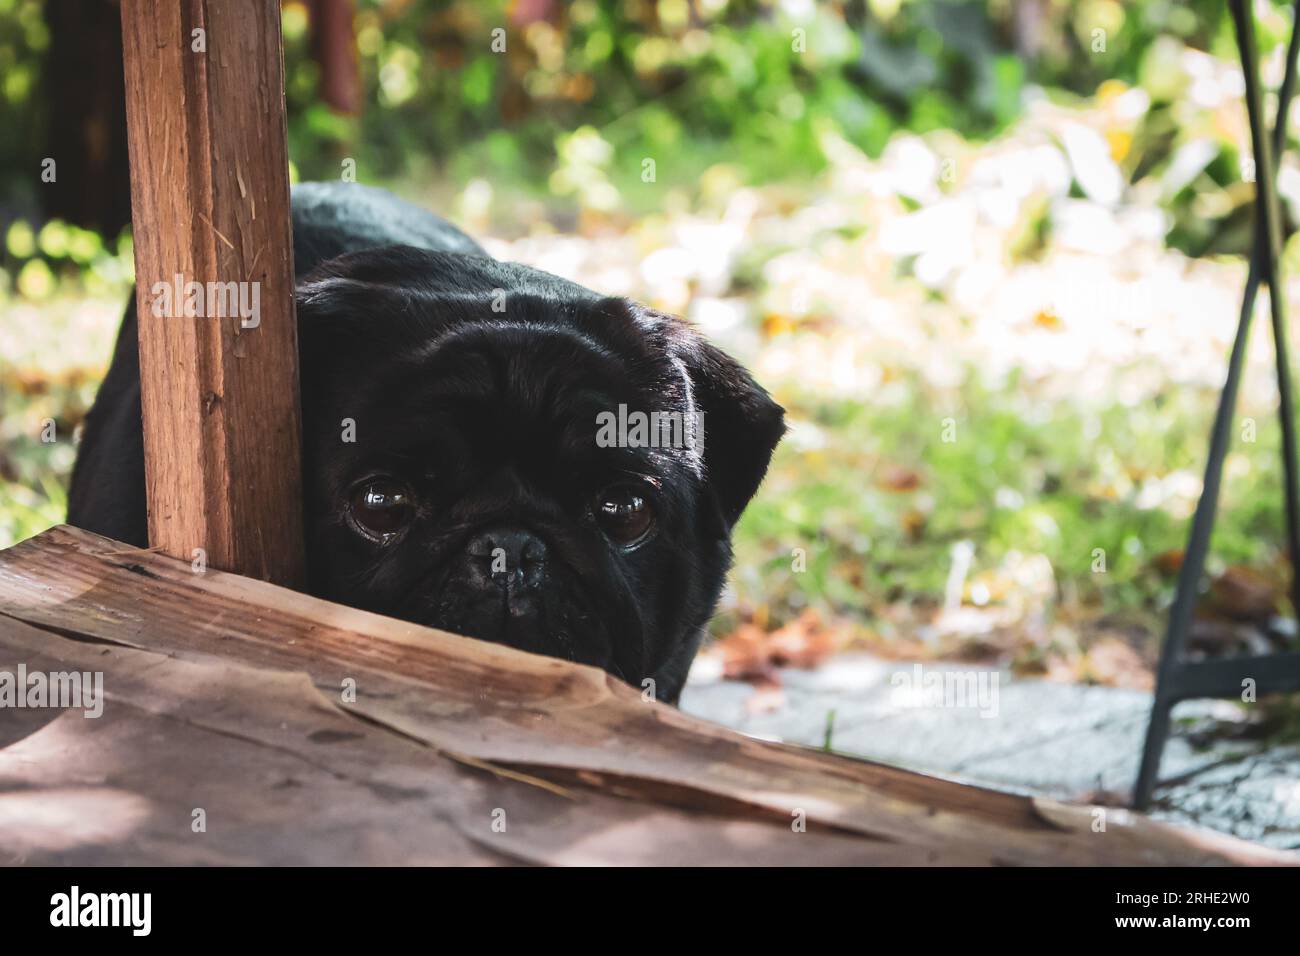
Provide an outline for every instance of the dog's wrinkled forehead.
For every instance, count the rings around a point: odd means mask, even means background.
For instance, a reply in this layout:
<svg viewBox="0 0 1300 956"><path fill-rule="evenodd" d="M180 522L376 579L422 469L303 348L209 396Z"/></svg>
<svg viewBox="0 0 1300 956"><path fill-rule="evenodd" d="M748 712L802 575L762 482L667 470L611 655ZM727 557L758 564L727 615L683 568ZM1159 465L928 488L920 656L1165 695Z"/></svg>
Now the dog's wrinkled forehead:
<svg viewBox="0 0 1300 956"><path fill-rule="evenodd" d="M542 474L534 476L561 487L579 473L599 472L611 480L622 475L665 481L677 476L699 479L703 466L701 432L690 432L696 412L688 370L658 341L652 327L634 327L635 317L602 309L602 299L547 300L519 295L505 314L488 317L462 296L372 297L350 329L332 329L333 346L321 355L334 367L330 389L338 416L356 421L354 440L337 450L353 464L375 454L406 459L417 465L436 459L446 468L485 470L519 464ZM362 362L366 374L351 373ZM384 347L371 348L377 336ZM645 426L652 419L660 432Z"/></svg>

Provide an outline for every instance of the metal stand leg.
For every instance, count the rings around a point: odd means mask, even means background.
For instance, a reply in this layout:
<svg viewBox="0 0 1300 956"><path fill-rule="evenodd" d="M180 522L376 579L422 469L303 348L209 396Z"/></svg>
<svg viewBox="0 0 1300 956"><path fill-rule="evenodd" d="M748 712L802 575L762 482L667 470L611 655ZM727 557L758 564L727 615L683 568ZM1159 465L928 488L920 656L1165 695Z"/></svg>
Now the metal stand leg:
<svg viewBox="0 0 1300 956"><path fill-rule="evenodd" d="M1227 454L1252 313L1261 281L1268 281L1277 364L1289 551L1292 565L1291 594L1294 614L1300 614L1300 486L1297 482L1297 454L1288 350L1286 308L1278 261L1281 228L1276 196L1274 156L1280 156L1285 146L1286 119L1296 80L1296 60L1300 45L1300 0L1296 0L1284 79L1278 95L1278 112L1270 140L1265 131L1253 20L1244 0L1229 0L1246 84L1246 95L1256 167L1255 234L1248 279L1225 383L1216 412L1202 493L1196 509L1171 611L1157 675L1157 686L1134 795L1134 807L1144 810L1149 804L1158 776L1160 758L1169 732L1171 707L1179 700L1193 696L1189 690L1233 697L1240 693L1240 676L1247 664L1263 673L1294 666L1294 655L1242 659L1240 667L1189 668L1181 656L1190 624L1217 508L1223 464Z"/></svg>

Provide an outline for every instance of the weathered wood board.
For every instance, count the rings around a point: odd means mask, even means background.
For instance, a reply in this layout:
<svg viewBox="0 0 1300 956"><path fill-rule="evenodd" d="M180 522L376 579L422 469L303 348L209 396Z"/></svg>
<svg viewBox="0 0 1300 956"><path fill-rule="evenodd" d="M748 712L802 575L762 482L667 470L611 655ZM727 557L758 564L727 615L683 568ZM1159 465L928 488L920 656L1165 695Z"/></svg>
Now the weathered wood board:
<svg viewBox="0 0 1300 956"><path fill-rule="evenodd" d="M146 863L1075 864L1079 865L1296 864L1300 859L1219 835L1164 825L1122 810L1107 809L1104 832L1094 829L1095 808L1015 796L887 767L747 738L651 701L598 670L527 654L331 604L258 581L213 571L195 575L188 564L68 528L56 528L0 554L0 671L102 671L106 701L102 716L90 719L77 710L0 710L0 860L11 863ZM200 810L206 832L193 831Z"/></svg>

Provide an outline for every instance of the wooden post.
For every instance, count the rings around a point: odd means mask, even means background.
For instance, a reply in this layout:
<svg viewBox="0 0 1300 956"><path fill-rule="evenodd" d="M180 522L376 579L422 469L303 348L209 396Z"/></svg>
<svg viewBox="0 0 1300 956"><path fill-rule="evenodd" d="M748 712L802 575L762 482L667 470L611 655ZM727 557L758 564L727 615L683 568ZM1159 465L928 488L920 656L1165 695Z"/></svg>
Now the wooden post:
<svg viewBox="0 0 1300 956"><path fill-rule="evenodd" d="M191 561L202 548L208 565L292 586L301 582L303 565L299 391L279 2L272 0L122 0L122 14L150 542L167 553Z"/></svg>

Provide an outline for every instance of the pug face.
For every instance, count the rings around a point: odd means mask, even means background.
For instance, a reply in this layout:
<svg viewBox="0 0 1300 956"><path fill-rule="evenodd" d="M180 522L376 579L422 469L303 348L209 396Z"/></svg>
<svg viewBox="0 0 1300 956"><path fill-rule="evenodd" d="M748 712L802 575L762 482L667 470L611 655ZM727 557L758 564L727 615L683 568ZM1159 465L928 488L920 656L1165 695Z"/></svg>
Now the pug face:
<svg viewBox="0 0 1300 956"><path fill-rule="evenodd" d="M730 530L757 488L784 428L782 411L740 366L681 321L523 267L482 258L389 247L331 259L300 284L298 298L304 421L305 510L310 590L327 599L537 653L599 666L636 686L651 678L659 700L676 701L731 561Z"/></svg>

